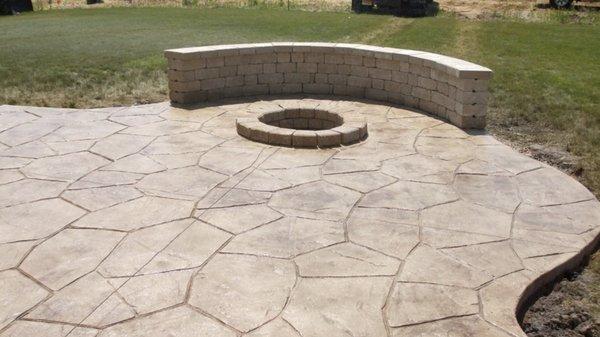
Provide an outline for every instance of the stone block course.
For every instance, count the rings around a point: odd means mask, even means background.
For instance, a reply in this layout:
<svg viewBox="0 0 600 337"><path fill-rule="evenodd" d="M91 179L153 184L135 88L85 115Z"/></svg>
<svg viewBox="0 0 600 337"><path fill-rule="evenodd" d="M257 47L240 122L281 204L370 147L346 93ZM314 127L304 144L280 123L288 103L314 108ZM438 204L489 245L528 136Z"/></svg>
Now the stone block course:
<svg viewBox="0 0 600 337"><path fill-rule="evenodd" d="M432 53L354 44L278 42L200 47L165 50L168 66L170 97L174 103L187 104L223 98L267 94L275 95L298 94L338 95L380 100L406 105L448 119L460 127L484 127L488 96L488 83L492 75L491 70L462 60Z"/></svg>
<svg viewBox="0 0 600 337"><path fill-rule="evenodd" d="M359 115L355 115L351 112L339 114L326 110L309 107L305 108L300 105L293 108L270 109L256 117L246 118L238 118L236 121L238 134L251 140L273 145L298 147L302 148L331 147L355 143L367 137L367 125L365 119Z"/></svg>

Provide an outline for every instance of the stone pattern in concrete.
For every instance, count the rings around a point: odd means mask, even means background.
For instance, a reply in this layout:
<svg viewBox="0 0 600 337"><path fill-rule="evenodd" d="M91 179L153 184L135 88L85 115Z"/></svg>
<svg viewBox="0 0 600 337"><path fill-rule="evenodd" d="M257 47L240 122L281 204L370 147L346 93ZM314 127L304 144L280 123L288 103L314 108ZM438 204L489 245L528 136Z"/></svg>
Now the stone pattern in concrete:
<svg viewBox="0 0 600 337"><path fill-rule="evenodd" d="M318 337L322 336L405 337L425 336L484 337L524 336L514 314L526 294L586 253L599 234L600 203L576 181L552 168L513 151L483 132L468 132L415 111L370 102L340 101L314 98L234 101L188 110L173 108L166 103L132 107L82 110L0 106L0 241L0 337L257 336ZM301 106L360 116L368 122L370 136L362 143L330 149L297 149L252 142L238 135L234 125L237 118L251 118L274 109L288 109Z"/></svg>

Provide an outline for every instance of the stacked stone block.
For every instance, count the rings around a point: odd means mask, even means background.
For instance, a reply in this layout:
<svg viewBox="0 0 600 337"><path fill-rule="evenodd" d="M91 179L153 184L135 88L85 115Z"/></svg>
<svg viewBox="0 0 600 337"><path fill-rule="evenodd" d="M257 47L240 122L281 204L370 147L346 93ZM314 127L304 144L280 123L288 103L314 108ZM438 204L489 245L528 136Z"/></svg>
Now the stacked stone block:
<svg viewBox="0 0 600 337"><path fill-rule="evenodd" d="M349 114L343 117L339 114L320 109L301 109L284 109L267 112L257 117L245 118L237 118L236 125L238 134L251 140L273 145L312 148L325 148L352 144L367 138L367 122L361 117L354 117Z"/></svg>
<svg viewBox="0 0 600 337"><path fill-rule="evenodd" d="M416 51L352 44L316 43L263 43L259 44L225 45L175 49L164 51L168 62L168 73L171 102L182 104L189 104L225 98L262 95L305 94L348 96L355 98L364 98L394 103L418 109L443 118L462 128L484 128L488 96L488 83L492 75L491 70L469 62L437 54Z"/></svg>

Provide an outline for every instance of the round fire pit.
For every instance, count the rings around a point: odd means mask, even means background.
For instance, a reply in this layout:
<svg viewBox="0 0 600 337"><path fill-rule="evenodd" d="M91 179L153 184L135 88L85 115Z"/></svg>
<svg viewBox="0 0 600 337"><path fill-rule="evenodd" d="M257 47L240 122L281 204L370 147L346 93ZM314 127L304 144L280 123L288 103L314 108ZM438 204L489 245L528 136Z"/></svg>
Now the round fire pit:
<svg viewBox="0 0 600 337"><path fill-rule="evenodd" d="M333 147L352 144L365 139L367 135L367 124L363 118L351 117L344 117L340 114L322 109L287 109L283 109L266 112L256 117L248 118L237 118L236 125L238 134L248 139L259 142L274 145L309 148L326 147Z"/></svg>

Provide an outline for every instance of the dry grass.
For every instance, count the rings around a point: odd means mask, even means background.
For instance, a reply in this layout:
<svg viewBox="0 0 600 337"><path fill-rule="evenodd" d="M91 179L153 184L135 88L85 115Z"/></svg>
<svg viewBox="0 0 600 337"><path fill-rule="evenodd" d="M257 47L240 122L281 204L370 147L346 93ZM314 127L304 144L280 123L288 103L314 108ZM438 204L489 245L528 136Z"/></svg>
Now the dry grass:
<svg viewBox="0 0 600 337"><path fill-rule="evenodd" d="M85 0L34 0L36 10L61 9L84 8L142 7L189 7L212 8L246 8L250 7L273 8L298 9L316 11L346 11L350 9L350 0L346 1L342 0L106 0L101 4L96 4L92 6L86 4Z"/></svg>

